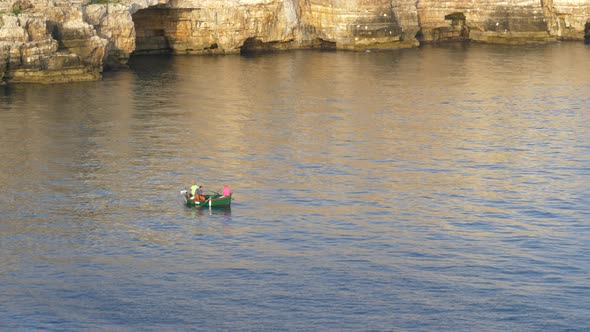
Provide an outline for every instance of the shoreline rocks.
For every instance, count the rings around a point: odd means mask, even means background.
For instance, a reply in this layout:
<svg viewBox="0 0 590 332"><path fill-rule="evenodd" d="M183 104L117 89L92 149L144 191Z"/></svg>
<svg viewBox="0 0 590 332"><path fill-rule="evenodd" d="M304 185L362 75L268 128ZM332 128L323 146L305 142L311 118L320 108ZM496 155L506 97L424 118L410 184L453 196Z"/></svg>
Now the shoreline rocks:
<svg viewBox="0 0 590 332"><path fill-rule="evenodd" d="M100 79L102 71L125 68L131 54L165 53L206 55L280 51L295 49L326 49L360 51L385 50L416 47L424 43L464 41L506 44L544 43L565 40L590 41L590 0L524 0L512 3L496 0L460 0L450 1L428 0L345 0L337 2L329 0L15 0L0 1L0 78L1 82L46 83L81 81Z"/></svg>

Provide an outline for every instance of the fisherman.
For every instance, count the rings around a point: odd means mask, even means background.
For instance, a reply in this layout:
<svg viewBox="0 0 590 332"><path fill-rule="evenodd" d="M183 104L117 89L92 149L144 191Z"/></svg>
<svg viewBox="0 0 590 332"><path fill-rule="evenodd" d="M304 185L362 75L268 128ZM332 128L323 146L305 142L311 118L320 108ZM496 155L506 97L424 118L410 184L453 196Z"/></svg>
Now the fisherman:
<svg viewBox="0 0 590 332"><path fill-rule="evenodd" d="M227 184L224 184L223 192L223 196L228 197L230 196L232 192Z"/></svg>
<svg viewBox="0 0 590 332"><path fill-rule="evenodd" d="M194 182L196 183L193 185L191 186L190 191L191 198L192 198L196 195L195 194L199 187L200 186L196 184L198 182Z"/></svg>
<svg viewBox="0 0 590 332"><path fill-rule="evenodd" d="M203 193L203 186L201 185L199 185L197 190L196 191L196 196L194 198L195 200L204 201L206 200L206 198Z"/></svg>

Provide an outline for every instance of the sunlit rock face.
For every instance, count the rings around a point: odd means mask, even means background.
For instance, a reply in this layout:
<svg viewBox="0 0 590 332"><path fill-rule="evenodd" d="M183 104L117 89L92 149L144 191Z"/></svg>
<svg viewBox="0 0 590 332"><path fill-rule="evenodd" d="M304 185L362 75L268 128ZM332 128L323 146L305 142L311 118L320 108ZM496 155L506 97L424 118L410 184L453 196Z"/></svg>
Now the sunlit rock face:
<svg viewBox="0 0 590 332"><path fill-rule="evenodd" d="M421 33L422 40L427 42L448 39L468 39L481 42L500 43L516 43L543 42L555 40L555 35L551 34L546 18L546 13L540 0L523 0L501 1L494 0L480 1L470 1L466 0L450 1L424 0L418 2L418 11L420 19ZM450 13L455 15L449 17Z"/></svg>
<svg viewBox="0 0 590 332"><path fill-rule="evenodd" d="M58 6L53 2L45 1L11 2L7 9L12 12L0 16L0 73L1 79L15 82L27 82L44 83L95 80L99 78L103 68L102 61L107 41L97 37L93 27L83 21L79 6Z"/></svg>
<svg viewBox="0 0 590 332"><path fill-rule="evenodd" d="M320 47L347 49L394 48L418 45L415 35L418 30L418 25L415 1L401 0L342 1L318 0L215 1L211 0L172 0L168 4L140 10L133 14L137 37L137 45L136 52L153 52L161 50L170 50L176 53L234 53L242 51L273 50Z"/></svg>
<svg viewBox="0 0 590 332"><path fill-rule="evenodd" d="M418 42L415 36L419 29L417 11L415 5L416 1L398 0L371 0L348 1L312 0L302 23L320 39L335 42L337 48L342 49L364 50L369 49L386 49L417 46Z"/></svg>
<svg viewBox="0 0 590 332"><path fill-rule="evenodd" d="M163 51L170 51L174 53L203 54L214 54L239 53L242 45L248 40L255 40L262 44L267 44L266 48L295 48L299 46L295 39L295 32L298 22L297 13L283 1L276 0L268 1L174 0L165 5L152 7L134 12L132 17L136 27L137 47L135 51L139 53Z"/></svg>
<svg viewBox="0 0 590 332"><path fill-rule="evenodd" d="M557 40L572 39L579 40L584 37L584 26L590 18L590 0L517 0L503 1L497 0L477 1L463 0L451 1L423 0L417 2L418 12L421 30L419 36L420 40L425 42L447 40L469 39L474 41L494 43L510 43L514 44L547 42Z"/></svg>
<svg viewBox="0 0 590 332"><path fill-rule="evenodd" d="M104 66L108 69L115 69L125 67L130 54L135 48L136 35L135 28L130 12L130 8L126 5L117 3L108 5L91 4L83 7L82 10L85 21L92 25L99 36L108 42L105 49Z"/></svg>
<svg viewBox="0 0 590 332"><path fill-rule="evenodd" d="M552 12L553 24L558 28L555 32L560 39L569 40L567 39L579 40L585 37L584 33L586 24L590 23L590 0L546 0L542 2L549 4L546 7L551 8Z"/></svg>
<svg viewBox="0 0 590 332"><path fill-rule="evenodd" d="M460 41L465 40L493 43L540 43L558 40L590 40L590 0L459 0L451 1L429 0L2 0L0 4L0 78L4 81L33 82L49 82L98 79L103 68L111 69L125 66L130 55L143 53L218 54L310 48L324 48L362 51L414 47L423 42Z"/></svg>

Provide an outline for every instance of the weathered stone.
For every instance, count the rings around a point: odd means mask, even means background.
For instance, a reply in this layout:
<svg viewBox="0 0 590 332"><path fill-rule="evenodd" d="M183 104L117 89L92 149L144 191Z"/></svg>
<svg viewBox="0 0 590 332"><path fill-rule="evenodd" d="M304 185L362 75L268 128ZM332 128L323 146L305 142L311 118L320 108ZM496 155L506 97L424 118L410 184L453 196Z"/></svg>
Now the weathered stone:
<svg viewBox="0 0 590 332"><path fill-rule="evenodd" d="M50 39L47 33L46 22L42 17L29 18L25 16L19 16L20 26L23 26L28 36L28 41L40 41Z"/></svg>
<svg viewBox="0 0 590 332"><path fill-rule="evenodd" d="M3 79L13 82L33 82L37 83L58 82L68 82L74 80L86 80L99 78L103 67L102 62L107 41L98 37L93 27L82 20L81 5L71 2L56 5L53 1L38 0L22 1L12 3L12 7L19 7L18 15L6 14L0 16L0 60L3 65L1 75Z"/></svg>
<svg viewBox="0 0 590 332"><path fill-rule="evenodd" d="M10 49L10 45L8 43L4 42L0 42L0 84L4 82L4 77L7 71L9 60Z"/></svg>
<svg viewBox="0 0 590 332"><path fill-rule="evenodd" d="M445 36L441 37L439 33L443 28L455 33L460 30L462 38L483 42L500 43L544 42L556 39L550 34L542 4L538 0L502 1L479 1L475 3L468 1L449 1L427 0L419 1L418 8L421 30L421 37L424 42L443 40ZM455 16L447 16L452 13Z"/></svg>
<svg viewBox="0 0 590 332"><path fill-rule="evenodd" d="M136 44L136 39L135 26L131 16L131 10L137 7L120 4L93 4L83 8L85 20L95 28L98 36L108 41L105 47L105 53L104 66L109 69L114 69L126 66L130 54L135 50Z"/></svg>
<svg viewBox="0 0 590 332"><path fill-rule="evenodd" d="M20 69L7 72L5 76L6 81L13 83L42 83L46 84L51 83L65 83L79 81L92 81L100 79L100 73L85 66L80 66L76 67L67 67L56 70L52 70L43 68L31 69Z"/></svg>
<svg viewBox="0 0 590 332"><path fill-rule="evenodd" d="M558 30L554 32L561 40L581 40L584 36L584 30L586 23L590 21L590 0L546 0L542 1L547 8L547 11L554 15L553 21Z"/></svg>
<svg viewBox="0 0 590 332"><path fill-rule="evenodd" d="M193 54L222 54L257 51L274 51L303 48L328 48L354 50L378 50L417 46L421 42L469 40L492 43L541 43L559 40L589 40L590 0L389 0L145 0L106 0L101 4L90 4L90 0L5 0L0 4L0 51L0 76L3 80L22 81L32 80L65 81L64 75L72 75L73 79L86 79L100 76L101 69L124 67L131 54L163 52Z"/></svg>
<svg viewBox="0 0 590 332"><path fill-rule="evenodd" d="M289 21L283 21L284 11L283 1L249 2L244 3L237 1L232 5L228 5L226 1L176 1L164 6L155 7L138 11L133 15L137 36L137 53L168 50L174 53L203 54L218 54L237 53L246 40L254 38L268 44L279 45L284 42L291 48L299 46L291 44L295 38L293 31L296 27L294 21L291 26L285 26Z"/></svg>
<svg viewBox="0 0 590 332"><path fill-rule="evenodd" d="M24 42L28 41L28 35L26 30L21 27L18 17L14 15L2 15L0 18L0 41L7 42L14 42L12 43L20 42Z"/></svg>
<svg viewBox="0 0 590 332"><path fill-rule="evenodd" d="M336 42L337 48L354 50L377 49L383 49L419 46L415 36L419 29L415 1L406 1L402 0L392 1L344 1L336 6L332 1L322 0L312 0L310 9L311 13L310 25L314 26L319 38Z"/></svg>

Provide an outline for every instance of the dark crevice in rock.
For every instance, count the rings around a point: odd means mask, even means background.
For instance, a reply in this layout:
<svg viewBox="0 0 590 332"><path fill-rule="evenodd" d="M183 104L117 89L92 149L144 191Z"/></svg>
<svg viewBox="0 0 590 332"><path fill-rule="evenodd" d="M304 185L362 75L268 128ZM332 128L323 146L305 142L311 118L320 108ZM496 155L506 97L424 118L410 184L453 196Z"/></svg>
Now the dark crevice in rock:
<svg viewBox="0 0 590 332"><path fill-rule="evenodd" d="M173 14L170 9L150 7L136 12L132 17L135 26L136 38L136 42L134 54L165 54L172 53L172 48L170 44L170 38L166 30L165 21Z"/></svg>

